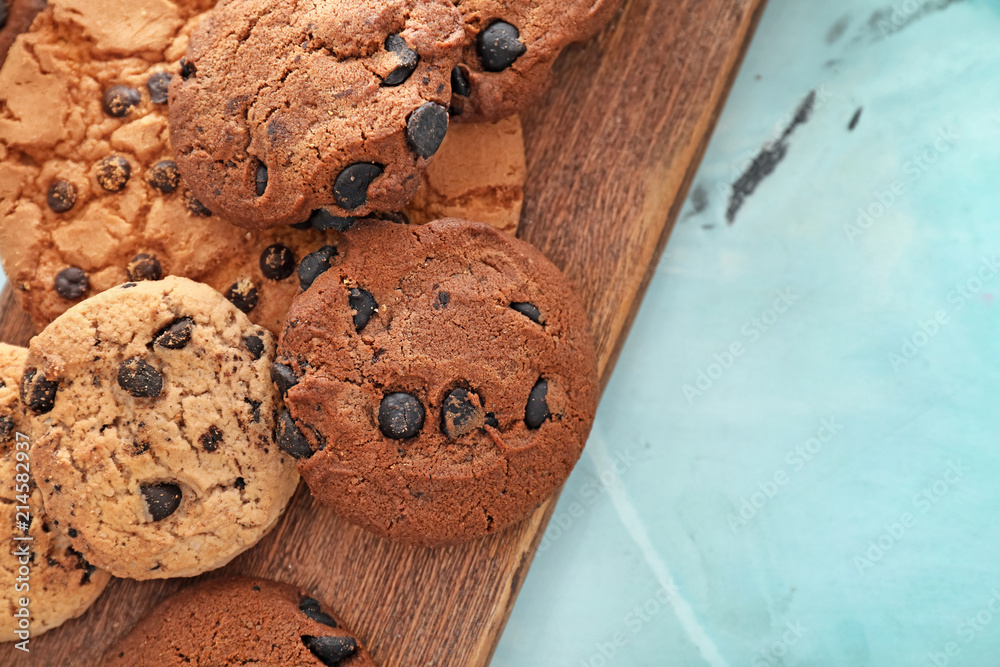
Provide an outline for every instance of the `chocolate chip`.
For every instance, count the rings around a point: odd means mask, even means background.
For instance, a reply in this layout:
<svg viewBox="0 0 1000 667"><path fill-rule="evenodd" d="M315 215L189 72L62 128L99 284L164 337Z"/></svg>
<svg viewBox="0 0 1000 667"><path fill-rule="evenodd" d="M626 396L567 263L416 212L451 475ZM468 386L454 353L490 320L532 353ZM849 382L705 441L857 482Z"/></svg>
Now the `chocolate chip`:
<svg viewBox="0 0 1000 667"><path fill-rule="evenodd" d="M196 217L211 217L213 214L201 201L197 199L191 191L187 189L183 196L184 200L184 204L189 213Z"/></svg>
<svg viewBox="0 0 1000 667"><path fill-rule="evenodd" d="M172 160L164 160L159 162L149 169L146 176L147 183L153 188L164 194L170 194L174 192L180 183L181 177L177 164Z"/></svg>
<svg viewBox="0 0 1000 667"><path fill-rule="evenodd" d="M299 265L298 270L298 274L301 290L306 291L319 276L326 272L330 268L332 259L338 254L336 247L332 246L323 246L322 248L306 256Z"/></svg>
<svg viewBox="0 0 1000 667"><path fill-rule="evenodd" d="M118 84L110 86L104 93L102 99L102 105L105 112L112 117L121 118L127 116L131 110L141 102L141 93L137 89L127 86Z"/></svg>
<svg viewBox="0 0 1000 667"><path fill-rule="evenodd" d="M500 427L499 421L494 413L487 413L484 422L486 426L489 426L495 429L499 429Z"/></svg>
<svg viewBox="0 0 1000 667"><path fill-rule="evenodd" d="M525 422L529 429L538 429L551 415L546 401L548 385L546 380L540 378L530 392L525 412Z"/></svg>
<svg viewBox="0 0 1000 667"><path fill-rule="evenodd" d="M299 379L292 368L285 364L276 362L271 365L270 376L272 381L276 386L283 400L291 388L298 384Z"/></svg>
<svg viewBox="0 0 1000 667"><path fill-rule="evenodd" d="M255 361L260 359L266 349L263 341L259 336L251 335L243 338L244 344Z"/></svg>
<svg viewBox="0 0 1000 667"><path fill-rule="evenodd" d="M418 65L419 59L417 52L409 48L404 39L398 35L390 35L385 42L386 51L396 54L399 60L399 65L383 79L382 85L388 87L397 86L407 81Z"/></svg>
<svg viewBox="0 0 1000 667"><path fill-rule="evenodd" d="M460 387L455 389L448 394L442 405L441 422L442 431L451 439L456 439L481 427L485 424L485 413L478 395Z"/></svg>
<svg viewBox="0 0 1000 667"><path fill-rule="evenodd" d="M238 309L244 313L248 313L254 309L258 302L258 291L252 282L247 279L243 279L230 286L225 293L225 297Z"/></svg>
<svg viewBox="0 0 1000 667"><path fill-rule="evenodd" d="M108 156L99 161L96 168L96 179L101 187L106 191L114 193L119 192L125 188L131 176L131 169L130 165L126 159L120 156Z"/></svg>
<svg viewBox="0 0 1000 667"><path fill-rule="evenodd" d="M245 490L246 484L244 478L239 477L235 480L234 485L237 489L241 491ZM257 590L261 590L258 587Z"/></svg>
<svg viewBox="0 0 1000 667"><path fill-rule="evenodd" d="M72 209L76 202L77 198L77 188L71 183L64 180L56 180L50 186L47 192L47 203L50 209L56 213L64 213Z"/></svg>
<svg viewBox="0 0 1000 667"><path fill-rule="evenodd" d="M309 230L313 228L310 218L304 221L299 223L289 224L289 227L294 229L301 230Z"/></svg>
<svg viewBox="0 0 1000 667"><path fill-rule="evenodd" d="M363 289L357 288L351 288L349 294L349 305L355 312L353 318L353 322L357 333L360 333L367 325L372 317L378 309L378 305L371 293Z"/></svg>
<svg viewBox="0 0 1000 667"><path fill-rule="evenodd" d="M358 219L354 217L342 217L334 216L324 209L318 209L313 212L308 220L304 224L317 230L322 231L334 230L341 233L345 232L353 226Z"/></svg>
<svg viewBox="0 0 1000 667"><path fill-rule="evenodd" d="M133 357L121 363L118 371L117 380L120 387L134 397L139 398L153 398L159 396L162 390L163 382L163 375L140 357Z"/></svg>
<svg viewBox="0 0 1000 667"><path fill-rule="evenodd" d="M378 419L380 430L387 437L394 439L405 439L417 436L424 425L425 411L423 406L418 399L410 394L399 392L386 395L382 400L379 409Z"/></svg>
<svg viewBox="0 0 1000 667"><path fill-rule="evenodd" d="M283 409L279 415L275 427L275 440L281 449L296 459L307 458L311 457L314 452L287 409Z"/></svg>
<svg viewBox="0 0 1000 667"><path fill-rule="evenodd" d="M80 269L75 267L72 267L61 270L56 276L54 282L54 288L58 295L64 299L70 300L74 300L79 298L88 291L90 286L88 276Z"/></svg>
<svg viewBox="0 0 1000 667"><path fill-rule="evenodd" d="M488 72L499 72L505 70L526 52L526 46L519 41L519 31L513 25L499 20L491 25L479 35L477 42L477 51L484 69Z"/></svg>
<svg viewBox="0 0 1000 667"><path fill-rule="evenodd" d="M176 350L184 348L191 340L194 324L193 318L188 317L183 317L174 320L154 336L154 345L168 349Z"/></svg>
<svg viewBox="0 0 1000 667"><path fill-rule="evenodd" d="M0 419L0 441L6 440L14 428L14 420L9 416L2 416Z"/></svg>
<svg viewBox="0 0 1000 667"><path fill-rule="evenodd" d="M180 72L183 79L186 80L190 78L196 74L196 68L193 63L191 63L185 58L180 59Z"/></svg>
<svg viewBox="0 0 1000 667"><path fill-rule="evenodd" d="M421 158L428 159L437 152L447 133L449 120L448 110L444 106L431 102L427 102L412 112L407 122L407 129L406 136L411 149Z"/></svg>
<svg viewBox="0 0 1000 667"><path fill-rule="evenodd" d="M223 435L220 429L216 425L211 425L207 431L200 436L199 442L205 451L210 452L215 452L222 441Z"/></svg>
<svg viewBox="0 0 1000 667"><path fill-rule="evenodd" d="M301 638L306 647L327 667L337 667L345 660L357 653L357 642L351 637L316 637L304 635Z"/></svg>
<svg viewBox="0 0 1000 667"><path fill-rule="evenodd" d="M259 423L261 415L260 414L261 402L252 400L248 398L243 398L250 408L251 414L251 423Z"/></svg>
<svg viewBox="0 0 1000 667"><path fill-rule="evenodd" d="M255 185L256 195L259 197L263 196L267 188L268 182L268 168L265 164L261 163L257 165L255 176Z"/></svg>
<svg viewBox="0 0 1000 667"><path fill-rule="evenodd" d="M267 247L261 254L259 262L261 271L265 278L277 281L284 280L293 274L296 269L296 259L293 251L283 244L278 243Z"/></svg>
<svg viewBox="0 0 1000 667"><path fill-rule="evenodd" d="M146 86L150 96L151 101L155 104L166 104L168 101L168 96L169 86L172 80L173 76L170 72L161 71L153 74L147 79Z"/></svg>
<svg viewBox="0 0 1000 667"><path fill-rule="evenodd" d="M148 510L154 521L159 521L173 514L179 507L182 496L181 488L177 485L168 483L142 484L140 489L147 506Z"/></svg>
<svg viewBox="0 0 1000 667"><path fill-rule="evenodd" d="M141 253L132 258L127 267L127 272L131 281L153 281L160 280L163 276L162 266L157 257L146 253Z"/></svg>
<svg viewBox="0 0 1000 667"><path fill-rule="evenodd" d="M313 598L305 597L300 600L299 608L302 613L312 620L334 628L339 627L333 618L323 611L319 602Z"/></svg>
<svg viewBox="0 0 1000 667"><path fill-rule="evenodd" d="M536 306L528 302L515 302L511 304L511 308L527 317L534 322L541 324L541 314Z"/></svg>
<svg viewBox="0 0 1000 667"><path fill-rule="evenodd" d="M367 190L374 180L384 173L384 166L374 163L356 163L347 167L337 176L334 187L334 196L337 204L346 210L354 210L366 204L368 200Z"/></svg>
<svg viewBox="0 0 1000 667"><path fill-rule="evenodd" d="M441 291L438 295L438 301L441 307L445 308L449 305L450 301L450 293L445 291Z"/></svg>
<svg viewBox="0 0 1000 667"><path fill-rule="evenodd" d="M78 537L78 532L77 530L73 528L69 528L67 531L67 535L71 538L75 538Z"/></svg>
<svg viewBox="0 0 1000 667"><path fill-rule="evenodd" d="M453 68L451 75L451 84L453 93L459 96L468 98L471 94L471 85L467 73L462 66L458 65Z"/></svg>

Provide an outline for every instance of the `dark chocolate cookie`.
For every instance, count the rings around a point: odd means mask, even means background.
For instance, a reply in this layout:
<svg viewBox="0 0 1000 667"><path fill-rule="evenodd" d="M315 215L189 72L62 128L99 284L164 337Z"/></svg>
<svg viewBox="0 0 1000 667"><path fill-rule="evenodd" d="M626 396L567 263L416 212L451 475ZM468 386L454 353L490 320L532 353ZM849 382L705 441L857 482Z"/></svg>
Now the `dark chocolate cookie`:
<svg viewBox="0 0 1000 667"><path fill-rule="evenodd" d="M537 99L547 87L553 63L568 44L587 40L600 30L620 4L620 0L454 0L465 21L467 41L461 62L452 72L452 113L457 119L474 122L498 120L521 110Z"/></svg>
<svg viewBox="0 0 1000 667"><path fill-rule="evenodd" d="M448 0L315 0L306 11L297 0L223 0L192 35L183 74L172 81L170 97L170 129L180 171L196 196L212 211L239 226L257 229L302 222L321 207L337 218L400 210L415 195L422 172L439 147L448 128L451 72L459 57L464 37L460 16Z"/></svg>
<svg viewBox="0 0 1000 667"><path fill-rule="evenodd" d="M234 665L254 665L258 667L374 667L374 663L355 634L343 627L342 621L324 609L319 601L291 585L258 579L225 577L209 580L188 588L167 599L133 629L117 646L110 650L101 664L107 667L215 667Z"/></svg>
<svg viewBox="0 0 1000 667"><path fill-rule="evenodd" d="M582 451L596 409L597 385L595 354L587 317L568 279L535 248L483 224L451 219L414 227L365 220L344 235L351 246L345 257L293 302L282 335L275 371L290 414L281 418L277 442L298 459L299 470L315 496L355 522L382 535L410 544L439 545L484 536L517 521L549 496L566 479Z"/></svg>

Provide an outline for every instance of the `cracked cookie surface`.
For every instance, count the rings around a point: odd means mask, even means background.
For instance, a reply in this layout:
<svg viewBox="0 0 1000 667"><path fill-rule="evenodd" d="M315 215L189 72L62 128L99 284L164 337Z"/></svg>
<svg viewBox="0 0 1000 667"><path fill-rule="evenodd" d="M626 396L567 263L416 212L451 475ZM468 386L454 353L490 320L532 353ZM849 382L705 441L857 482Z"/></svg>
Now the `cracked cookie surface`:
<svg viewBox="0 0 1000 667"><path fill-rule="evenodd" d="M325 208L338 217L400 210L416 193L422 171L436 152L447 130L451 72L458 59L464 37L460 16L448 0L223 0L194 32L187 51L185 72L172 82L170 92L170 128L180 170L199 199L234 224L255 229L302 222L316 209Z"/></svg>
<svg viewBox="0 0 1000 667"><path fill-rule="evenodd" d="M280 227L256 232L240 229L194 205L176 167L167 130L166 84L179 73L187 36L211 1L142 0L148 24L135 26L137 39L130 43L111 29L119 23L115 13L130 12L130 0L53 0L30 31L18 39L0 79L0 139L0 258L18 301L40 329L78 301L129 280L179 274L208 284L220 292L238 296L250 319L277 334L292 298L301 290L296 271L266 270L277 244L297 263L323 247L338 247L342 240L336 230L351 223L320 211L313 218L321 229ZM411 220L422 222L461 210L511 231L516 225L523 196L524 152L520 131L507 124L503 133L489 125L471 125L459 132L458 140L446 140L424 185L428 193L406 209ZM97 166L109 157L122 157L129 166L129 178L118 192L106 191L97 180ZM489 170L481 166L495 159Z"/></svg>
<svg viewBox="0 0 1000 667"><path fill-rule="evenodd" d="M298 482L294 462L272 442L276 398L269 379L269 362L275 348L269 332L255 325L212 288L183 278L169 277L161 281L124 284L72 307L32 340L21 392L33 428L32 460L48 514L90 562L118 576L140 579L192 576L221 566L257 542L276 523Z"/></svg>
<svg viewBox="0 0 1000 667"><path fill-rule="evenodd" d="M466 42L461 63L453 72L452 114L457 119L471 122L494 121L520 111L538 99L547 87L555 60L568 45L589 39L605 25L620 4L620 0L454 0L465 22Z"/></svg>
<svg viewBox="0 0 1000 667"><path fill-rule="evenodd" d="M21 640L14 631L28 629L31 639L84 613L102 592L110 579L109 574L92 566L71 544L70 539L53 524L43 508L42 495L33 478L33 462L28 450L31 439L27 420L20 408L19 389L29 350L0 343L0 522L9 545L0 552L0 642ZM15 614L20 608L20 598L29 598L30 619L27 628L21 627ZM28 573L25 577L21 571L22 559L27 561ZM27 557L18 550L28 551Z"/></svg>
<svg viewBox="0 0 1000 667"><path fill-rule="evenodd" d="M343 622L307 593L291 585L266 580L234 577L224 577L209 580L188 588L167 599L133 629L119 645L110 650L101 664L107 667L205 667L223 665L257 665L261 667L311 666L322 667L374 667L374 663L358 637L344 626Z"/></svg>
<svg viewBox="0 0 1000 667"><path fill-rule="evenodd" d="M272 377L286 397L287 412L279 416L278 443L298 458L299 469L314 495L354 522L384 536L410 544L439 545L487 535L518 520L543 501L565 480L579 456L593 420L597 397L596 361L588 320L570 282L536 248L482 224L451 219L420 226L402 226L380 221L364 221L345 234L352 250L294 302L284 328Z"/></svg>

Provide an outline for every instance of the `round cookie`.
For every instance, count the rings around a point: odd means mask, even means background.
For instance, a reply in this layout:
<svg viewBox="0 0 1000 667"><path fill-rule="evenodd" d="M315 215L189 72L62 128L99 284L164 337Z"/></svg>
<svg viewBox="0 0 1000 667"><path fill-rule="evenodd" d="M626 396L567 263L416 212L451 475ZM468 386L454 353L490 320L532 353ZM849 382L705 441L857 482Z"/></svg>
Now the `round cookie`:
<svg viewBox="0 0 1000 667"><path fill-rule="evenodd" d="M461 62L452 73L452 118L470 122L494 121L522 110L541 96L547 86L555 60L566 46L589 39L603 27L620 4L620 0L453 0L464 18L467 39Z"/></svg>
<svg viewBox="0 0 1000 667"><path fill-rule="evenodd" d="M0 0L0 67L2 67L8 50L18 35L28 29L36 15L45 7L45 0Z"/></svg>
<svg viewBox="0 0 1000 667"><path fill-rule="evenodd" d="M266 580L234 577L224 577L209 580L185 589L166 600L132 630L101 662L106 667L214 667L224 665L254 665L260 667L314 666L319 667L374 667L374 662L356 635L344 628L341 620L325 610L317 600L293 586Z"/></svg>
<svg viewBox="0 0 1000 667"><path fill-rule="evenodd" d="M596 360L588 320L570 283L536 248L483 224L450 219L410 228L376 220L361 223L345 235L352 246L344 259L295 300L289 312L272 375L288 406L278 419L278 444L298 459L299 470L314 495L357 524L402 543L434 546L490 534L523 517L561 486L578 459L591 426L597 402Z"/></svg>
<svg viewBox="0 0 1000 667"><path fill-rule="evenodd" d="M224 294L243 295L240 301L251 320L277 335L288 306L301 287L297 265L315 253L327 254L342 243L337 231L354 222L319 210L311 218L321 230L281 227L255 232L238 228L194 205L175 167L168 136L165 80L178 73L188 34L211 0L172 3L160 0L145 9L154 27L170 27L166 38L136 39L133 45L122 44L115 33L103 33L103 26L114 25L123 3L55 0L13 47L7 66L0 70L0 103L9 113L0 119L0 259L18 300L40 329L78 301L132 279L178 274L208 284ZM484 201L499 204L482 216L506 228L519 216L523 171L515 184L497 169L477 171L476 180L435 178L435 196L426 200L427 208L440 208L443 203L482 210ZM504 165L523 159L523 139L509 131L494 141L491 126L462 128L463 143L447 142L431 166L438 173L450 173L449 161L464 164L463 152L478 152L481 143L502 155ZM111 194L91 180L91 167L115 155L127 159L131 176L123 189ZM141 100L122 117L111 116L102 103L105 91L120 84L138 91ZM415 204L406 209L413 220L434 219ZM130 95L110 96L116 110ZM287 257L293 257L296 265L289 274ZM287 261L271 265L277 255Z"/></svg>
<svg viewBox="0 0 1000 667"><path fill-rule="evenodd" d="M420 173L439 147L447 129L451 70L458 61L464 37L460 17L449 0L314 0L306 12L296 0L223 0L192 35L182 75L173 80L170 91L170 128L180 170L196 196L212 210L236 225L256 229L303 222L319 207L341 217L398 211L416 194Z"/></svg>
<svg viewBox="0 0 1000 667"><path fill-rule="evenodd" d="M255 325L211 287L171 276L161 281L124 284L72 307L32 340L20 393L36 435L31 455L48 514L70 536L74 548L94 564L118 576L140 579L192 576L221 566L262 538L278 520L298 482L294 462L272 442L277 399L268 377L274 346L270 333Z"/></svg>
<svg viewBox="0 0 1000 667"><path fill-rule="evenodd" d="M69 539L50 520L43 507L42 495L32 478L34 462L29 452L30 432L20 406L19 389L28 353L28 349L0 344L0 524L5 532L4 547L0 552L0 642L17 641L35 637L84 613L102 592L110 579L109 574L92 566L71 544ZM28 618L23 618L22 598L28 600ZM19 527L19 521L28 527Z"/></svg>

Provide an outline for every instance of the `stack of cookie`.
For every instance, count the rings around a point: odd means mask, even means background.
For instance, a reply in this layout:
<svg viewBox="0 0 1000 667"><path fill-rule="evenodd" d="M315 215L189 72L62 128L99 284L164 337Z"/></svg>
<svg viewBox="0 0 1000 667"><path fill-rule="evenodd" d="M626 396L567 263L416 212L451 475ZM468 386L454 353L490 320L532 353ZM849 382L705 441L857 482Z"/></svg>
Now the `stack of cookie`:
<svg viewBox="0 0 1000 667"><path fill-rule="evenodd" d="M37 518L25 531L45 531L51 582L74 592L33 618L35 633L82 612L112 575L139 579L192 576L221 566L254 544L276 524L302 475L314 496L357 525L408 545L439 546L489 535L521 519L562 485L578 459L597 408L596 360L587 317L569 280L538 251L515 237L526 169L518 111L543 94L554 60L566 45L589 37L608 19L616 0L545 2L445 0L264 0L52 0L10 49L0 76L0 259L22 305L41 331L26 350L0 350L11 361L4 383L20 387L20 404L8 391L3 455L16 461L22 432L32 467L28 490ZM265 665L304 660L303 646L323 664L370 664L351 635L308 635L292 622L287 631L304 637ZM149 632L121 650L121 664L136 664ZM313 622L338 627L313 601L300 611ZM224 597L251 584L236 581L198 595ZM73 585L61 583L75 568L83 573ZM299 596L275 588L269 600ZM201 608L189 599L176 609Z"/></svg>

